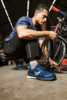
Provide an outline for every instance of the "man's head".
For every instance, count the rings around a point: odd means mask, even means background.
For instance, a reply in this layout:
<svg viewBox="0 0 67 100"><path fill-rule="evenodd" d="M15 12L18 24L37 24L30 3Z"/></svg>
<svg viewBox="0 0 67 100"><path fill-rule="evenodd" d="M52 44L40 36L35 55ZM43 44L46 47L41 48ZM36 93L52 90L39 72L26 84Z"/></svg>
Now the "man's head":
<svg viewBox="0 0 67 100"><path fill-rule="evenodd" d="M36 20L38 24L43 25L43 23L47 21L47 17L48 17L49 10L47 6L43 4L38 4L36 8L35 9L35 14L34 15Z"/></svg>

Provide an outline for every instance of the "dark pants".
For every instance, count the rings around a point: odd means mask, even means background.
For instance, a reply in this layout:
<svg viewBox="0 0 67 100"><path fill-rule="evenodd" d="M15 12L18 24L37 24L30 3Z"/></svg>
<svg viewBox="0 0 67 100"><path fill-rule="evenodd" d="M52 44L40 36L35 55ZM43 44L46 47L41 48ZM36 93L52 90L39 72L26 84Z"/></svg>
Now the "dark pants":
<svg viewBox="0 0 67 100"><path fill-rule="evenodd" d="M37 43L38 42L34 39L35 40L31 40L19 39L17 33L10 41L5 43L4 48L4 54L6 54L8 58L9 56L13 59L15 59L24 58L27 63L27 61L28 59L33 57L37 58L35 57L40 57L39 50Z"/></svg>

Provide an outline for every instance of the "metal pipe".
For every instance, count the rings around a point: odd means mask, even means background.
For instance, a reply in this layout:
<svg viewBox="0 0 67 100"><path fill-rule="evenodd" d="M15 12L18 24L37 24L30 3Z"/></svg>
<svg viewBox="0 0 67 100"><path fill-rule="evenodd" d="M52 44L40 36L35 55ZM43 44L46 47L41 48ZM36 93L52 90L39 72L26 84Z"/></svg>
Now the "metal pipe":
<svg viewBox="0 0 67 100"><path fill-rule="evenodd" d="M13 26L10 18L6 8L4 3L3 0L1 0L2 5L6 14L11 27L13 30Z"/></svg>
<svg viewBox="0 0 67 100"><path fill-rule="evenodd" d="M55 4L56 0L53 0L52 4L49 9L49 13L50 12L53 5Z"/></svg>
<svg viewBox="0 0 67 100"><path fill-rule="evenodd" d="M30 0L27 0L27 18L29 15L29 8Z"/></svg>

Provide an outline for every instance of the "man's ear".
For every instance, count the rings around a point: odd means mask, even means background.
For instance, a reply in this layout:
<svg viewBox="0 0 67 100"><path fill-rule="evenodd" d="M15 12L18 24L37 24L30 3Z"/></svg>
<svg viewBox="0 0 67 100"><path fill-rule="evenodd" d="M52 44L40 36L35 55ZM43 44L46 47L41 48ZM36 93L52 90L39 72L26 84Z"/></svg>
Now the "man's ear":
<svg viewBox="0 0 67 100"><path fill-rule="evenodd" d="M35 15L36 17L39 11L37 9L35 12Z"/></svg>

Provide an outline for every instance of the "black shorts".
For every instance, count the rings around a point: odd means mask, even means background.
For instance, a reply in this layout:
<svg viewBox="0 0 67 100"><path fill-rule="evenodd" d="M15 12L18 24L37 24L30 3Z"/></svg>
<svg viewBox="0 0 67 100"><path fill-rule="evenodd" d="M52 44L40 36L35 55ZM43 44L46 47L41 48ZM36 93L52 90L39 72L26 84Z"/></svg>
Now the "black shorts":
<svg viewBox="0 0 67 100"><path fill-rule="evenodd" d="M8 56L12 57L12 59L16 59L23 58L28 59L34 57L40 57L39 46L38 48L37 40L36 39L32 40L19 39L17 33L10 41L6 42L3 49L5 54Z"/></svg>

